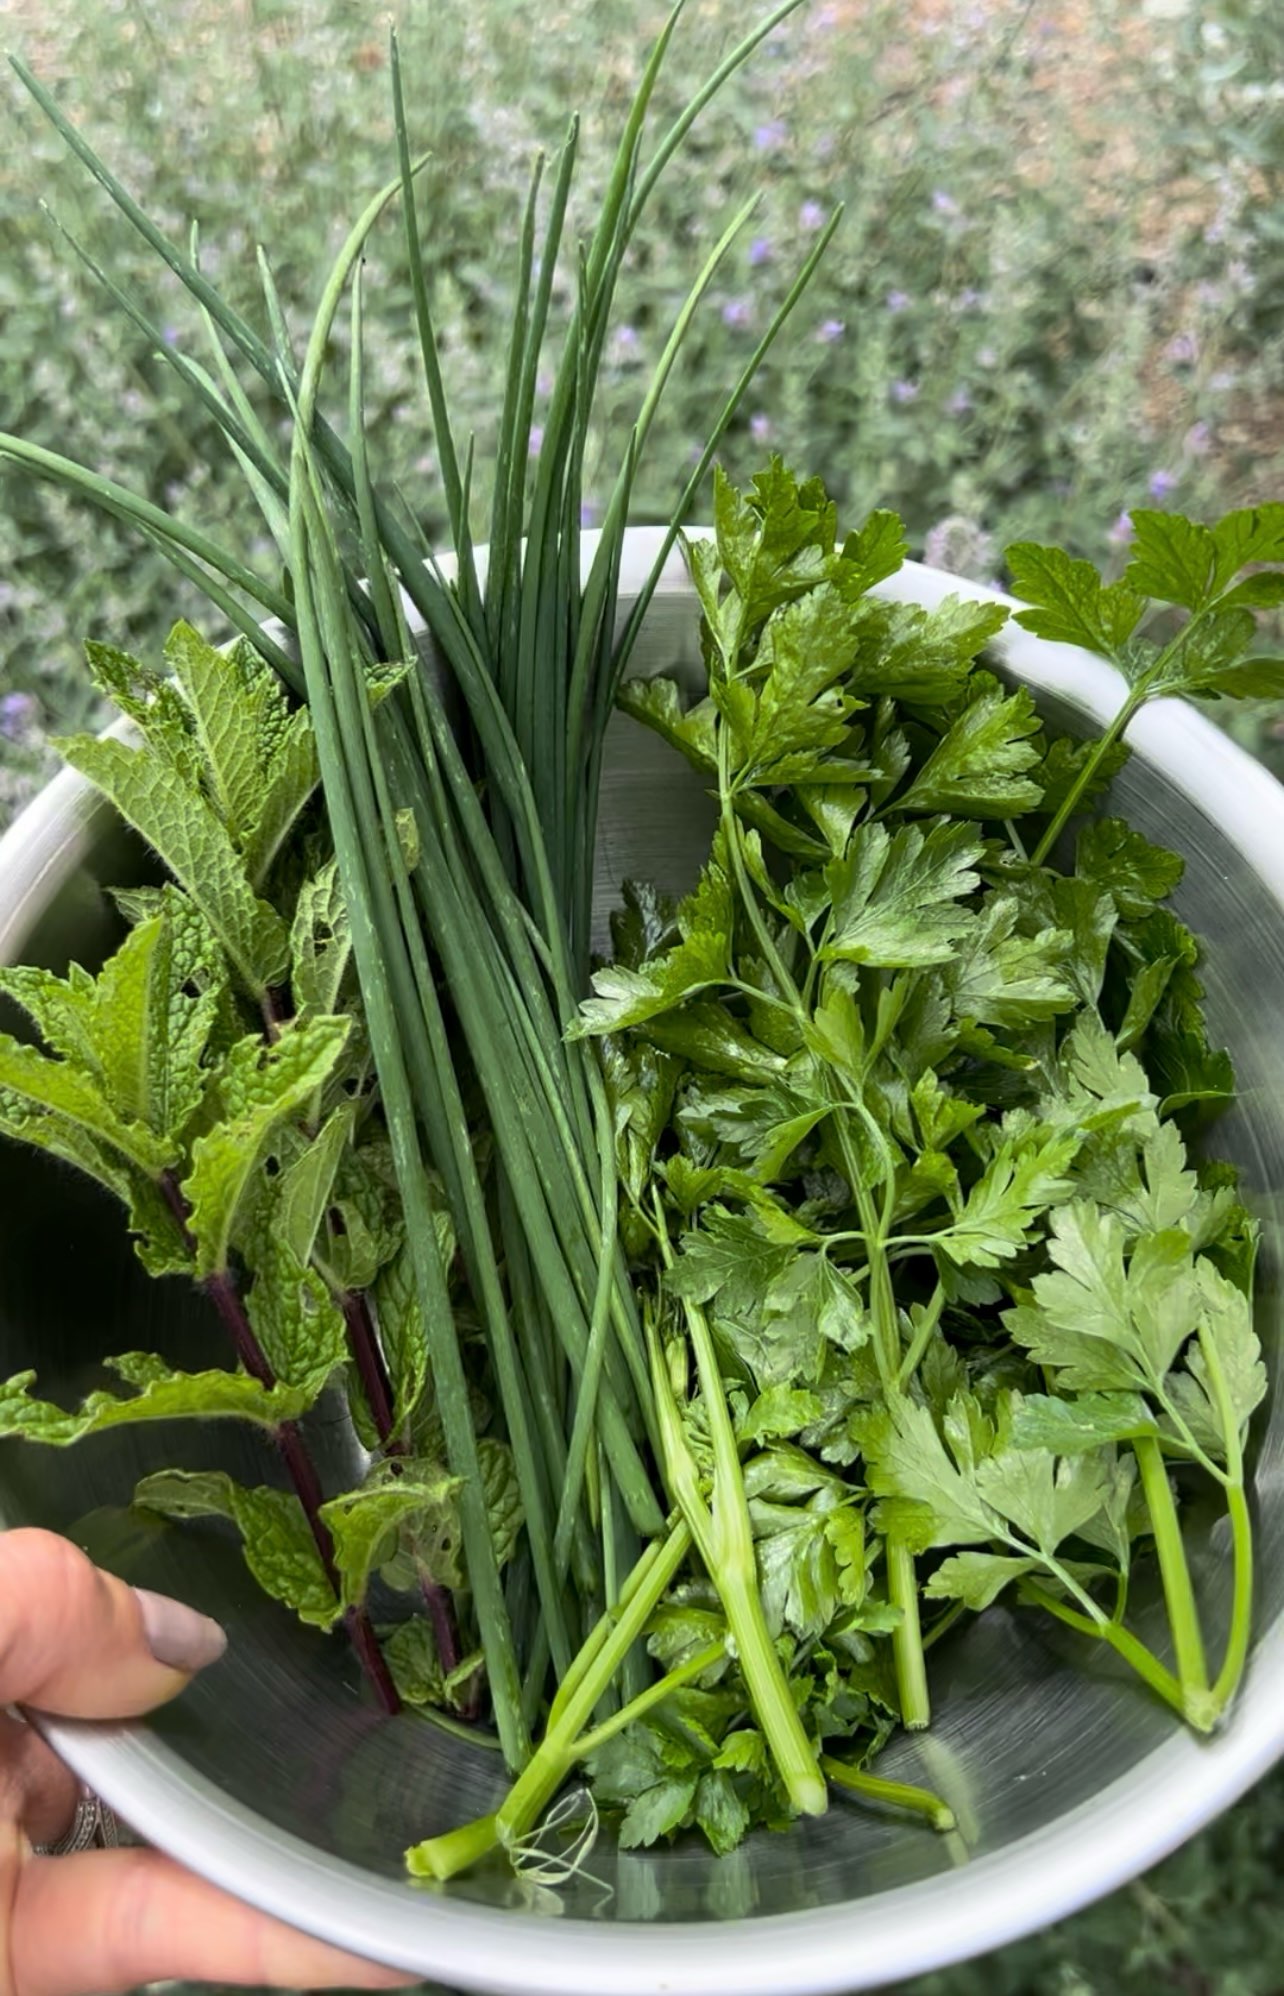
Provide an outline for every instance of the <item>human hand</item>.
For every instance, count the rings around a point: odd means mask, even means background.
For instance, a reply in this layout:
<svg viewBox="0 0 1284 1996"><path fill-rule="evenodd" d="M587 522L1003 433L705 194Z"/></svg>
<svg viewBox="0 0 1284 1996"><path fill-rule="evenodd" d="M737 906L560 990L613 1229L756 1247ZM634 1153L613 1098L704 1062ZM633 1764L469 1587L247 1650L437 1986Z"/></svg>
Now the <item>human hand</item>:
<svg viewBox="0 0 1284 1996"><path fill-rule="evenodd" d="M418 1979L364 1964L247 1907L156 1851L132 1847L45 1858L32 1845L56 1843L72 1825L80 1784L33 1729L2 1709L17 1705L64 1718L117 1719L138 1716L176 1697L196 1672L221 1656L226 1640L218 1625L175 1600L142 1592L99 1570L71 1543L45 1531L18 1529L0 1533L0 1996L105 1996L163 1979L303 1988L408 1986Z"/></svg>

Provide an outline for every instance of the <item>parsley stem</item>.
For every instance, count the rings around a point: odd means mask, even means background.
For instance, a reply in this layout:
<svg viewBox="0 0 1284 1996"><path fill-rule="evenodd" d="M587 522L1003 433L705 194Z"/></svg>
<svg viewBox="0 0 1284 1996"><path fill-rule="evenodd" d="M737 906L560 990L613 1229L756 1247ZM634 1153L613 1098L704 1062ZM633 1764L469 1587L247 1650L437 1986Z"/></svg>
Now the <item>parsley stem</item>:
<svg viewBox="0 0 1284 1996"><path fill-rule="evenodd" d="M1231 1627L1225 1657L1213 1689L1215 1711L1220 1714L1236 1691L1246 1662L1252 1624L1253 1590L1253 1551L1251 1518L1244 1486L1241 1434L1215 1335L1205 1322L1200 1325L1199 1341L1224 1436L1228 1482L1226 1488L1233 1552L1233 1587Z"/></svg>
<svg viewBox="0 0 1284 1996"><path fill-rule="evenodd" d="M802 1815L824 1814L827 1802L825 1786L767 1626L758 1578L752 1527L736 1441L710 1329L700 1307L684 1299L684 1310L696 1363L713 1452L713 1471L710 1574L725 1610L740 1666L760 1725L793 1808Z"/></svg>
<svg viewBox="0 0 1284 1996"><path fill-rule="evenodd" d="M851 1766L829 1755L820 1758L822 1771L832 1783L851 1794L925 1817L933 1829L946 1834L957 1827L954 1812L938 1796L923 1787L882 1778Z"/></svg>
<svg viewBox="0 0 1284 1996"><path fill-rule="evenodd" d="M1038 866L1043 864L1065 826L1074 814L1101 764L1111 749L1122 737L1137 712L1149 697L1149 676L1132 689L1116 715L1094 744L1082 767L1031 854L1031 865Z"/></svg>
<svg viewBox="0 0 1284 1996"><path fill-rule="evenodd" d="M720 1637L703 1647L684 1663L674 1667L662 1678L655 1681L601 1724L580 1737L575 1748L575 1759L586 1758L670 1695L713 1667L726 1656L725 1639Z"/></svg>
<svg viewBox="0 0 1284 1996"><path fill-rule="evenodd" d="M1205 1708L1209 1693L1207 1667L1199 1617L1173 1495L1164 1458L1155 1436L1138 1437L1133 1444L1155 1540L1179 1680L1192 1708L1192 1722L1198 1723L1194 1712Z"/></svg>
<svg viewBox="0 0 1284 1996"><path fill-rule="evenodd" d="M1105 1641L1126 1661L1158 1696L1184 1718L1189 1718L1182 1687L1175 1676L1129 1631L1103 1614L1089 1598L1084 1596L1091 1613L1083 1613L1070 1607L1034 1582L1029 1582L1031 1596L1054 1617L1079 1633Z"/></svg>
<svg viewBox="0 0 1284 1996"><path fill-rule="evenodd" d="M568 1674L551 1709L545 1735L497 1811L443 1835L426 1839L406 1852L406 1863L411 1875L445 1880L474 1864L501 1843L508 1849L531 1830L561 1785L582 1750L585 1727L691 1549L691 1535L685 1522L678 1522L663 1539L649 1546L623 1588L619 1607L600 1619Z"/></svg>
<svg viewBox="0 0 1284 1996"><path fill-rule="evenodd" d="M919 1324L901 1362L897 1378L897 1386L903 1391L912 1379L939 1325L945 1301L944 1285L938 1282L920 1320Z"/></svg>
<svg viewBox="0 0 1284 1996"><path fill-rule="evenodd" d="M931 1706L919 1612L918 1589L913 1555L901 1535L893 1530L888 1533L885 1543L889 1601L900 1610L900 1618L892 1637L902 1718L908 1730L921 1730L930 1723Z"/></svg>

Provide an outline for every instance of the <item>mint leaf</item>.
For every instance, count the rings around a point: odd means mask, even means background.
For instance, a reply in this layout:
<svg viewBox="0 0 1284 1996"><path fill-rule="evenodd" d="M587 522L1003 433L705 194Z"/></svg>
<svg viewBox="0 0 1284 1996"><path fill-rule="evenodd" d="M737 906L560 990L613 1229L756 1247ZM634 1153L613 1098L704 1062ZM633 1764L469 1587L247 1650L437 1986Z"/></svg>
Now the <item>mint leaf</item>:
<svg viewBox="0 0 1284 1996"><path fill-rule="evenodd" d="M277 1193L280 1180L267 1181L251 1218L244 1218L237 1234L241 1255L253 1278L245 1300L250 1324L276 1378L315 1396L347 1358L347 1339L343 1315L322 1278L291 1240Z"/></svg>
<svg viewBox="0 0 1284 1996"><path fill-rule="evenodd" d="M92 1156L104 1147L141 1172L154 1177L177 1158L174 1144L155 1135L145 1124L117 1112L93 1076L66 1060L52 1058L33 1047L0 1033L0 1124L24 1141L42 1142L38 1127L49 1117L55 1122L50 1149L68 1125L74 1162L82 1158L74 1155L79 1136L88 1139L81 1156Z"/></svg>
<svg viewBox="0 0 1284 1996"><path fill-rule="evenodd" d="M350 1022L345 1018L323 1018L287 1025L276 1042L267 1046L254 1034L234 1046L221 1071L217 1091L222 1120L193 1144L191 1170L182 1187L190 1207L189 1230L197 1244L197 1271L203 1276L225 1269L240 1209L279 1127L303 1108L325 1081L346 1044Z"/></svg>
<svg viewBox="0 0 1284 1996"><path fill-rule="evenodd" d="M243 638L223 649L209 645L190 625L181 622L173 627L165 647L166 661L185 700L202 760L203 787L243 858L247 879L260 889L320 778L310 714L305 706L290 711L277 676Z"/></svg>
<svg viewBox="0 0 1284 1996"><path fill-rule="evenodd" d="M489 1525L498 1563L502 1567L511 1559L524 1523L524 1514L512 1451L509 1445L490 1435L479 1440L478 1450Z"/></svg>
<svg viewBox="0 0 1284 1996"><path fill-rule="evenodd" d="M431 1578L449 1586L460 1584L457 1551L462 1536L456 1501L460 1483L433 1464L401 1459L376 1465L359 1488L322 1504L321 1515L332 1535L344 1610L364 1601L372 1573L387 1561L403 1532L413 1544L418 1562Z"/></svg>
<svg viewBox="0 0 1284 1996"><path fill-rule="evenodd" d="M380 1270L373 1292L380 1341L392 1384L394 1430L398 1430L416 1414L424 1395L428 1370L427 1349L410 1249L405 1246ZM446 1232L448 1216L434 1214L439 1223L438 1240L445 1272L453 1255L453 1240Z"/></svg>
<svg viewBox="0 0 1284 1996"><path fill-rule="evenodd" d="M351 936L349 920L338 877L337 861L330 860L300 887L290 930L290 983L298 1017L332 1015L341 1009L340 1001L351 961Z"/></svg>
<svg viewBox="0 0 1284 1996"><path fill-rule="evenodd" d="M109 798L121 814L155 850L203 914L248 990L258 995L280 980L287 967L288 949L284 925L274 909L257 896L246 875L244 862L213 805L172 763L164 761L153 747L132 748L117 739L76 736L58 743L63 758Z"/></svg>
<svg viewBox="0 0 1284 1996"><path fill-rule="evenodd" d="M245 1488L220 1471L190 1472L172 1470L144 1477L135 1489L134 1503L177 1521L215 1517L233 1522L241 1536L246 1565L266 1594L290 1607L305 1624L329 1629L340 1614L340 1605L326 1575L301 1503L292 1493L264 1486Z"/></svg>
<svg viewBox="0 0 1284 1996"><path fill-rule="evenodd" d="M135 1392L125 1397L102 1391L91 1392L74 1413L32 1397L35 1371L21 1372L0 1385L0 1433L61 1447L108 1428L155 1420L239 1418L272 1428L305 1412L315 1394L284 1384L268 1388L245 1373L214 1370L196 1373L176 1372L154 1354L129 1353L103 1361Z"/></svg>
<svg viewBox="0 0 1284 1996"><path fill-rule="evenodd" d="M65 979L24 967L0 972L0 990L7 990L31 1015L49 1046L89 1077L123 1119L144 1124L166 1143L178 1138L197 1107L209 1077L204 1060L226 982L226 971L216 943L194 906L171 885L157 892L154 912L135 927L95 979L73 964Z"/></svg>
<svg viewBox="0 0 1284 1996"><path fill-rule="evenodd" d="M383 1653L399 1694L406 1704L440 1706L444 1700L444 1685L441 1667L428 1623L421 1615L385 1631L379 1631Z"/></svg>

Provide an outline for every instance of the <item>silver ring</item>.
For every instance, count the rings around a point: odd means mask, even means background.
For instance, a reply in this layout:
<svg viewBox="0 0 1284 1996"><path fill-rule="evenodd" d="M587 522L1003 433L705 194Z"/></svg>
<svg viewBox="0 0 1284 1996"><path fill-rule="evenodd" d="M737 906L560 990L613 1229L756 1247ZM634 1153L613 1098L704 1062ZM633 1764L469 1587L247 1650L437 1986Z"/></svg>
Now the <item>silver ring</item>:
<svg viewBox="0 0 1284 1996"><path fill-rule="evenodd" d="M95 1848L116 1848L122 1843L120 1827L112 1811L87 1787L82 1789L71 1825L62 1837L51 1843L32 1846L35 1855L53 1857L71 1854Z"/></svg>

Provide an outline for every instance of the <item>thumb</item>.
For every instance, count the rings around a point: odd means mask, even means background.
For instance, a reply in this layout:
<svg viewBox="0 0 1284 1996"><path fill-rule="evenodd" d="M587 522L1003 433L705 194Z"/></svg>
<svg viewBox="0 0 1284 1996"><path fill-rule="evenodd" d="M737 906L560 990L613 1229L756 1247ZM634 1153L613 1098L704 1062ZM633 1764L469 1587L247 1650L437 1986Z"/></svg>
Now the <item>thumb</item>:
<svg viewBox="0 0 1284 1996"><path fill-rule="evenodd" d="M218 1624L171 1598L138 1590L99 1569L68 1540L41 1530L17 1529L0 1534L0 1706L17 1703L56 1716L97 1719L133 1717L169 1700L184 1688L192 1673L221 1657L227 1640Z"/></svg>

